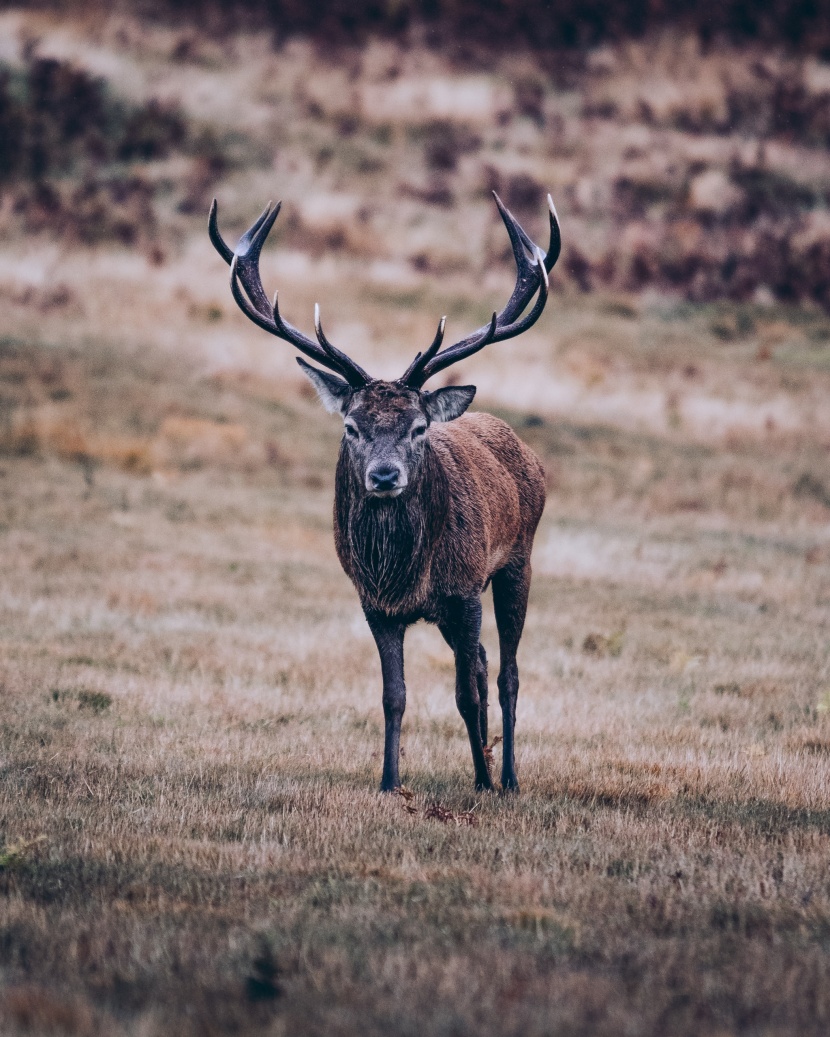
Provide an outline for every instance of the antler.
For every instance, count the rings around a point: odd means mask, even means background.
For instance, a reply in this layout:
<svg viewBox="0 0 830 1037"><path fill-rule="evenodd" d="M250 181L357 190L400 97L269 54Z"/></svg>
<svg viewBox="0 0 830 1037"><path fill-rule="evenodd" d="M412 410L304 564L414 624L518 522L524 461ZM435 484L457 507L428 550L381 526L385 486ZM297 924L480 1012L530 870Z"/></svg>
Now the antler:
<svg viewBox="0 0 830 1037"><path fill-rule="evenodd" d="M258 265L262 247L281 209L281 201L272 208L270 202L259 218L240 239L234 251L230 249L219 232L217 221L217 203L214 199L210 209L209 222L209 234L214 247L230 267L230 280L232 294L240 308L251 321L268 332L290 343L311 359L342 376L354 388L360 388L370 381L370 376L344 353L332 345L324 335L319 316L319 306L315 306L315 326L318 342L316 343L282 318L278 304L278 292L271 305L263 288Z"/></svg>
<svg viewBox="0 0 830 1037"><path fill-rule="evenodd" d="M440 352L446 318L441 321L434 341L423 354L419 353L399 381L411 388L420 389L428 379L447 367L477 352L491 343L501 341L517 336L532 326L542 313L548 298L548 275L561 253L561 234L558 217L551 196L548 195L550 234L548 250L546 254L532 241L515 218L503 204L497 194L493 192L496 203L512 244L517 270L516 283L509 300L501 312L493 314L491 321L470 335ZM520 317L532 298L538 291L538 296L533 307L524 317Z"/></svg>

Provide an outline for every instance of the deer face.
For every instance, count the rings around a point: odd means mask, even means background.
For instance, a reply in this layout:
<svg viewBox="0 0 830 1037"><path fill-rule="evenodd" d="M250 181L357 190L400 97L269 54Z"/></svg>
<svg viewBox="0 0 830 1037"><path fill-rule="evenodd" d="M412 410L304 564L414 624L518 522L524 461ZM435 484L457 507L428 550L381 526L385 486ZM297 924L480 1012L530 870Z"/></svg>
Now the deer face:
<svg viewBox="0 0 830 1037"><path fill-rule="evenodd" d="M341 413L344 423L344 442L353 471L369 497L392 498L401 495L416 478L424 454L427 430L432 423L452 420L462 414L471 403L476 391L474 386L452 386L429 392L415 390L396 383L375 381L356 391L340 378L299 361L305 372L316 388L321 401L328 411Z"/></svg>

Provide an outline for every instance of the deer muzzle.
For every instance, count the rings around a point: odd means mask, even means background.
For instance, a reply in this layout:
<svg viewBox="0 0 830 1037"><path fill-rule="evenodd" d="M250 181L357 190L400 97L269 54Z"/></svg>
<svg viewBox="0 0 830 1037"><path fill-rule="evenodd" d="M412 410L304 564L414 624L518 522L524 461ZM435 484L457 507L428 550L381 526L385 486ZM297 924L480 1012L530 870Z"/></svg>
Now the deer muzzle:
<svg viewBox="0 0 830 1037"><path fill-rule="evenodd" d="M408 481L406 475L396 466L386 463L372 468L367 472L365 483L367 491L372 497L396 497L404 490Z"/></svg>

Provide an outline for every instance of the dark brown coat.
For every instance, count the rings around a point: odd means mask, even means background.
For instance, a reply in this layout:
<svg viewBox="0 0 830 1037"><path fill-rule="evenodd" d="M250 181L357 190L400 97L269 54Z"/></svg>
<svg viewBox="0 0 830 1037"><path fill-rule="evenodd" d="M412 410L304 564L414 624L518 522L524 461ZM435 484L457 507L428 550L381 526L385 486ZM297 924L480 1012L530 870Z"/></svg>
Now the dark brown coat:
<svg viewBox="0 0 830 1037"><path fill-rule="evenodd" d="M435 621L443 598L481 594L496 571L527 560L545 501L545 478L541 462L504 421L485 413L466 414L449 423L430 425L421 468L405 501L369 499L350 467L344 442L338 459L334 516L335 545L340 562L357 589L364 606L413 621L420 618Z"/></svg>

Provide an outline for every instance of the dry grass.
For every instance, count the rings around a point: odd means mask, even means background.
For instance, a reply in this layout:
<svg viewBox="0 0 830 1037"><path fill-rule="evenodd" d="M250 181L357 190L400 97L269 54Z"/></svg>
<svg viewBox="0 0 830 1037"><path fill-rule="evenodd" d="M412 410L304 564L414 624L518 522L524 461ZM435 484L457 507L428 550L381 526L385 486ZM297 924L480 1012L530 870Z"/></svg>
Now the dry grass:
<svg viewBox="0 0 830 1037"><path fill-rule="evenodd" d="M758 303L697 305L657 296L558 294L545 325L465 367L485 405L504 415L545 460L551 493L537 544L532 602L520 655L519 798L474 795L463 725L453 705L451 655L431 627L409 632L402 796L378 796L383 724L375 648L331 545L330 510L337 427L300 386L286 350L245 325L229 301L224 268L206 245L202 221L176 209L189 168L160 168L173 185L159 212L161 259L108 245L92 250L45 236L28 238L6 209L0 273L6 331L0 345L0 1021L3 1035L389 1034L822 1035L830 1023L830 772L828 320L819 310ZM227 224L238 228L277 185L291 201L278 247L263 256L263 270L298 323L320 296L332 335L374 372L399 372L445 311L459 330L483 319L508 282L497 231L477 178L491 158L521 199L520 174L576 190L579 163L594 164L593 142L547 153L532 114L501 123L497 112L516 98L508 75L459 74L435 55L373 44L360 70L318 67L313 49L297 43L278 58L253 40L200 41L174 65L178 34L123 20L89 27L26 15L47 50L82 61L143 102L157 93L222 131L232 120L259 142L287 133L273 164L234 167L218 186ZM564 90L542 98L574 130L580 99ZM382 82L398 83L393 117L362 101ZM439 187L449 177L453 208L413 196ZM594 233L585 214L566 217L568 235ZM488 614L484 635L495 668L495 628ZM471 159L470 138L480 136L485 160ZM350 89L363 123L348 124Z"/></svg>
<svg viewBox="0 0 830 1037"><path fill-rule="evenodd" d="M93 471L45 438L30 452L1 458L3 799L2 1008L8 1033L550 1033L818 1033L826 1030L830 899L825 865L830 844L826 506L786 485L806 447L783 438L705 449L669 426L661 437L511 414L557 475L538 543L532 606L522 652L520 799L473 795L463 727L453 705L450 655L431 628L410 632L403 797L377 795L382 733L375 651L329 540L330 484L337 431L305 396L254 380L179 374L118 359L119 394L95 413L100 426L147 424L146 442L208 442L200 456L154 454L151 474L97 457ZM75 402L111 373L115 355L102 348L63 359ZM258 449L232 463L216 430L239 428ZM36 382L55 352L30 346L23 365ZM785 487L763 515L750 488L767 480ZM724 492L717 472L742 471L744 493ZM147 401L147 378L165 371L164 393ZM164 417L166 392L189 417ZM279 444L280 458L268 461L266 442ZM484 638L495 651L492 619Z"/></svg>

